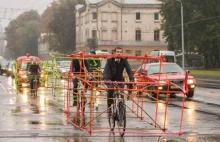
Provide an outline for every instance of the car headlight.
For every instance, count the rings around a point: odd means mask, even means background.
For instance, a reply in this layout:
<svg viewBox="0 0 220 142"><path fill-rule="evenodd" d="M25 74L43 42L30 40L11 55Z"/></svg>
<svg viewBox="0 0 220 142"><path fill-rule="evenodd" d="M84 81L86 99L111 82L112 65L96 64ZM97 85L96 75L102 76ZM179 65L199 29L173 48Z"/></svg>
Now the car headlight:
<svg viewBox="0 0 220 142"><path fill-rule="evenodd" d="M27 78L27 75L21 75L22 78Z"/></svg>
<svg viewBox="0 0 220 142"><path fill-rule="evenodd" d="M196 84L196 80L194 79L188 79L187 82L187 84Z"/></svg>
<svg viewBox="0 0 220 142"><path fill-rule="evenodd" d="M69 71L65 69L61 69L61 71L62 73L67 72Z"/></svg>
<svg viewBox="0 0 220 142"><path fill-rule="evenodd" d="M159 81L159 84L162 85L166 85L168 83L165 81Z"/></svg>

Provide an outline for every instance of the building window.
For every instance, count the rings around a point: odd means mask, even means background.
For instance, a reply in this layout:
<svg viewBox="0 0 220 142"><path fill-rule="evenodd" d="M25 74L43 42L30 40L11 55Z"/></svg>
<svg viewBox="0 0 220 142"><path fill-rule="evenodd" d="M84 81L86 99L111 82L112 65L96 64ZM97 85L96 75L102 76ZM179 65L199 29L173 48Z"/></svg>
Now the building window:
<svg viewBox="0 0 220 142"><path fill-rule="evenodd" d="M137 12L136 15L136 20L141 20L141 16L140 18L141 15L140 12Z"/></svg>
<svg viewBox="0 0 220 142"><path fill-rule="evenodd" d="M96 30L92 30L92 38L97 38L97 31Z"/></svg>
<svg viewBox="0 0 220 142"><path fill-rule="evenodd" d="M158 21L159 19L159 13L154 13L154 20Z"/></svg>
<svg viewBox="0 0 220 142"><path fill-rule="evenodd" d="M117 37L118 33L117 35L117 30L112 30L112 40L118 40L118 35Z"/></svg>
<svg viewBox="0 0 220 142"><path fill-rule="evenodd" d="M141 41L141 30L136 30L136 41Z"/></svg>
<svg viewBox="0 0 220 142"><path fill-rule="evenodd" d="M102 22L107 22L108 20L108 13L104 12L102 13L101 14L102 18Z"/></svg>
<svg viewBox="0 0 220 142"><path fill-rule="evenodd" d="M141 56L141 50L135 50L135 56Z"/></svg>
<svg viewBox="0 0 220 142"><path fill-rule="evenodd" d="M155 30L154 33L154 41L159 41L159 39L160 35L159 30Z"/></svg>
<svg viewBox="0 0 220 142"><path fill-rule="evenodd" d="M101 39L104 41L108 40L107 30L102 30L102 34L101 32L102 36Z"/></svg>
<svg viewBox="0 0 220 142"><path fill-rule="evenodd" d="M130 54L132 54L132 50L125 50L125 53Z"/></svg>
<svg viewBox="0 0 220 142"><path fill-rule="evenodd" d="M92 12L92 16L93 20L97 20L97 13L96 12Z"/></svg>
<svg viewBox="0 0 220 142"><path fill-rule="evenodd" d="M113 22L117 22L117 21L118 17L117 19L118 15L116 12L112 12L114 13L111 13L111 21Z"/></svg>

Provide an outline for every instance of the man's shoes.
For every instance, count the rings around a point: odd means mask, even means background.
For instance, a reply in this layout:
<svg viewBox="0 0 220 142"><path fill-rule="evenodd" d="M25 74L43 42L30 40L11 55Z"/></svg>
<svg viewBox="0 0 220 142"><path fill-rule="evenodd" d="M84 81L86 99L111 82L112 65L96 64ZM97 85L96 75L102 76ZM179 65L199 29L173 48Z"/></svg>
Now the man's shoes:
<svg viewBox="0 0 220 142"><path fill-rule="evenodd" d="M74 99L73 104L74 107L75 105L76 107L77 103Z"/></svg>

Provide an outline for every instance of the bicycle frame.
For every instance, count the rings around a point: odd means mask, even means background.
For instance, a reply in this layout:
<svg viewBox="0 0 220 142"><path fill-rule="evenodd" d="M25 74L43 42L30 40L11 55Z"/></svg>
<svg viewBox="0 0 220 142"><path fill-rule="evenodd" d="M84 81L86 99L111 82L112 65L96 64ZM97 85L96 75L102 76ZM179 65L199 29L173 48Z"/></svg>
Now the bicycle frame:
<svg viewBox="0 0 220 142"><path fill-rule="evenodd" d="M39 87L38 82L39 84L38 79L40 76L38 75L32 74L34 75L29 75L30 85L31 93L32 96L33 94L35 98L37 95L38 85ZM32 82L34 84L31 85Z"/></svg>
<svg viewBox="0 0 220 142"><path fill-rule="evenodd" d="M124 97L120 92L120 90L118 90L114 92L113 98L113 102L114 102L111 107L110 110L111 108L111 116L109 118L109 124L111 131L113 131L115 126L115 121L117 121L118 128L119 130L120 136L123 136L125 132L126 126L126 109L125 104Z"/></svg>

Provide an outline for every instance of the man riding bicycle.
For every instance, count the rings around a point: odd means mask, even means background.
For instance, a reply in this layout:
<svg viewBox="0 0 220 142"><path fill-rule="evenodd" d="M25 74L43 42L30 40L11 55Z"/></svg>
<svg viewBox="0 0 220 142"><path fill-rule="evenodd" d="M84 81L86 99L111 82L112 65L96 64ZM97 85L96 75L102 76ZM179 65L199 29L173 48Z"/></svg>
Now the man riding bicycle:
<svg viewBox="0 0 220 142"><path fill-rule="evenodd" d="M107 62L104 69L103 79L106 81L118 81L122 82L125 80L123 76L123 72L125 68L129 77L129 79L132 83L134 81L134 77L130 66L127 59L121 57L123 54L123 49L120 47L116 47L114 50L113 56L114 55L116 56L107 59ZM113 98L113 94L114 92L113 87L114 89L114 84L107 83L108 90L107 93L107 105L108 109L107 111L109 115L111 113L111 109L109 109L113 103L113 100L109 98ZM122 84L118 84L119 89L120 88L124 88L124 85Z"/></svg>
<svg viewBox="0 0 220 142"><path fill-rule="evenodd" d="M41 71L40 67L38 63L34 61L31 62L30 61L27 65L28 70L27 68L27 70L29 74L30 86L31 89L34 89L34 81L36 77L37 79L37 84L41 83L39 81L39 80L41 72Z"/></svg>
<svg viewBox="0 0 220 142"><path fill-rule="evenodd" d="M87 72L88 67L88 63L83 59L72 59L72 71L75 76L79 76L80 75L82 77L84 77L86 72ZM78 90L78 84L80 80L77 78L75 78L72 80L73 84L73 106L76 106L77 104L77 94L79 93ZM88 87L88 84L83 84L85 85L85 89L89 88Z"/></svg>

